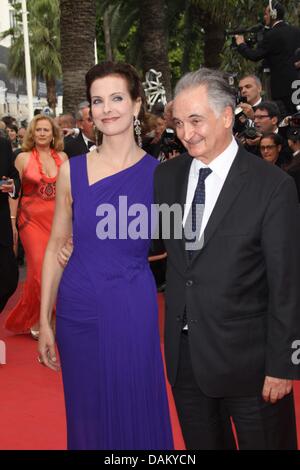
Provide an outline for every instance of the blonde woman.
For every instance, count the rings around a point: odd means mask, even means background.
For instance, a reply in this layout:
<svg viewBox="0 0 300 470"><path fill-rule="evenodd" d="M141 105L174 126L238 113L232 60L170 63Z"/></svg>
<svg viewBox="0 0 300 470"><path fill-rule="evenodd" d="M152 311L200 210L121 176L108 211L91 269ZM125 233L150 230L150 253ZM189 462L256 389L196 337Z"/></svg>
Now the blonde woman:
<svg viewBox="0 0 300 470"><path fill-rule="evenodd" d="M30 331L33 337L37 340L39 328L40 296L41 269L46 247L50 234L55 205L56 182L60 166L67 158L66 154L62 152L63 144L59 129L50 117L37 114L31 122L26 132L22 148L23 152L18 155L15 164L20 176L22 185L18 213L18 230L25 252L27 264L27 276L21 297L18 303L9 313L6 319L5 326L8 330L18 333L25 333ZM16 217L16 209L12 217Z"/></svg>

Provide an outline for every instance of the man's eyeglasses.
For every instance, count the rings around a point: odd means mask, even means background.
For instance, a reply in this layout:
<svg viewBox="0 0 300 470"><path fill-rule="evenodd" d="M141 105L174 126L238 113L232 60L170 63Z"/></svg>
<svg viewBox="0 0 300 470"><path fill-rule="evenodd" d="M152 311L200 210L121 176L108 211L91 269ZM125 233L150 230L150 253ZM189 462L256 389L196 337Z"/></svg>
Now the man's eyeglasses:
<svg viewBox="0 0 300 470"><path fill-rule="evenodd" d="M277 145L275 144L271 144L273 145L260 146L260 151L264 151L273 150L271 149L277 147Z"/></svg>
<svg viewBox="0 0 300 470"><path fill-rule="evenodd" d="M268 115L255 115L254 118L254 120L260 120L266 118L270 118L270 116Z"/></svg>

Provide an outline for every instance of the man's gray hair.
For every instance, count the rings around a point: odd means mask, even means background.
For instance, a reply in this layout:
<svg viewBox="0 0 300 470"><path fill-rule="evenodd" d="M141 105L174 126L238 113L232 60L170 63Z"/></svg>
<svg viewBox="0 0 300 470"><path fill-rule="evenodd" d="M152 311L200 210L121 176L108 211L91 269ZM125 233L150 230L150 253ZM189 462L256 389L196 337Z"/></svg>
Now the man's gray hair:
<svg viewBox="0 0 300 470"><path fill-rule="evenodd" d="M242 79L243 80L247 78L251 78L255 81L257 86L261 88L262 88L262 83L259 77L254 74L247 74L243 76L239 81L239 83Z"/></svg>
<svg viewBox="0 0 300 470"><path fill-rule="evenodd" d="M198 70L193 72L189 72L180 79L175 88L175 97L184 90L190 88L194 88L200 86L205 86L207 90L209 104L218 116L227 106L230 106L234 112L236 105L236 92L229 84L222 72L207 68L201 68Z"/></svg>
<svg viewBox="0 0 300 470"><path fill-rule="evenodd" d="M83 120L83 116L82 111L83 109L91 107L88 101L84 101L80 103L79 104L77 108L76 116L76 120L81 121Z"/></svg>

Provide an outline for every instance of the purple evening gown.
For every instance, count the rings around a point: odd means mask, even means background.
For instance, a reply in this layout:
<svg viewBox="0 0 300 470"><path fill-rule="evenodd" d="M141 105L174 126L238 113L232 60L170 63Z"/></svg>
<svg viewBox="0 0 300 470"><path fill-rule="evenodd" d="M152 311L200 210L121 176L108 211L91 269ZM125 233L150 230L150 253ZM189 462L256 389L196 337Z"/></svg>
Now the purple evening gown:
<svg viewBox="0 0 300 470"><path fill-rule="evenodd" d="M63 275L59 288L57 303L57 341L62 367L67 419L68 449L140 450L172 449L173 445L160 344L158 325L158 312L155 283L147 259L150 239L129 239L100 240L96 234L96 228L101 218L96 213L98 205L108 203L118 208L119 196L127 196L129 205L142 202L149 210L153 200L153 174L158 162L148 154L129 168L101 180L89 186L88 181L86 155L70 158L72 196L73 200L73 236L74 250ZM117 234L120 228L117 209ZM128 216L128 223L135 218Z"/></svg>

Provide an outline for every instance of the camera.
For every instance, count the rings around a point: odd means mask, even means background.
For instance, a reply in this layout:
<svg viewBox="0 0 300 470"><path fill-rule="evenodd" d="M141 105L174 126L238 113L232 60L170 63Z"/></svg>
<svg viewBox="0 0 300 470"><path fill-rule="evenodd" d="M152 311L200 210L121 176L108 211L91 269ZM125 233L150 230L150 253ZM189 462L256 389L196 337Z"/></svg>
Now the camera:
<svg viewBox="0 0 300 470"><path fill-rule="evenodd" d="M226 30L226 36L233 36L232 38L232 42L231 47L233 48L237 48L237 47L234 35L244 35L245 37L245 41L248 46L251 47L255 46L257 43L261 42L267 29L263 24L259 23L258 24L253 26L249 28L239 28L232 30Z"/></svg>
<svg viewBox="0 0 300 470"><path fill-rule="evenodd" d="M245 96L239 96L239 103L247 103L247 97Z"/></svg>
<svg viewBox="0 0 300 470"><path fill-rule="evenodd" d="M239 91L236 95L236 106L235 111L234 132L235 134L239 134L243 132L248 124L248 120L242 109L239 105L242 103L247 103L247 98L242 96L241 95Z"/></svg>
<svg viewBox="0 0 300 470"><path fill-rule="evenodd" d="M160 152L164 154L166 159L170 158L169 157L169 154L171 154L175 151L177 153L182 153L186 151L185 149L177 137L175 132L173 129L167 128L164 132L161 139Z"/></svg>
<svg viewBox="0 0 300 470"><path fill-rule="evenodd" d="M261 136L261 134L257 132L257 130L255 127L251 127L247 126L239 135L239 137L246 138L244 139L254 140Z"/></svg>

